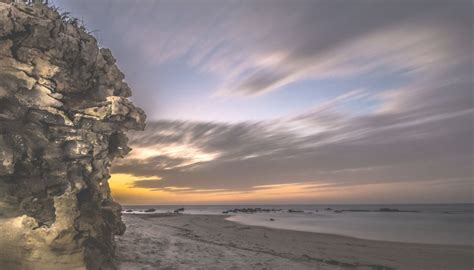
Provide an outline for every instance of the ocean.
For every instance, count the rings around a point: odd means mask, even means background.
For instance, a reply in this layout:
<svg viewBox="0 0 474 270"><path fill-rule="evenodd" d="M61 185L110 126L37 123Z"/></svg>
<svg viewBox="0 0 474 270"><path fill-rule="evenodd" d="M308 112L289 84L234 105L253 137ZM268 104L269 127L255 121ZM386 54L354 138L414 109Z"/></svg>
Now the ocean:
<svg viewBox="0 0 474 270"><path fill-rule="evenodd" d="M374 205L369 205L156 205L124 206L124 211L128 210L137 213L147 214L143 210L153 208L158 213L170 212L183 207L185 214L212 214L223 215L223 211L247 208L273 209L276 211L249 213L228 213L228 220L248 225L253 225L273 228L342 235L364 239L433 244L474 245L474 204L414 204Z"/></svg>

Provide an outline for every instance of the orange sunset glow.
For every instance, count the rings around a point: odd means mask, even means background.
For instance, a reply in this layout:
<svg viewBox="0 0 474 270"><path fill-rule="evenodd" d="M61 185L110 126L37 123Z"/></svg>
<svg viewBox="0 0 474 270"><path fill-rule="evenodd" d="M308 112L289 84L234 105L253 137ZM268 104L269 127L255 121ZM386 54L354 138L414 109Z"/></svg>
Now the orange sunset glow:
<svg viewBox="0 0 474 270"><path fill-rule="evenodd" d="M248 190L236 191L221 189L194 189L190 187L176 187L170 186L154 189L135 187L133 183L137 180L147 180L127 174L113 174L109 182L114 199L126 205L182 204L213 204L222 203L226 204L239 203L247 204L256 203L274 203L282 201L309 203L345 202L355 200L366 203L381 202L391 203L390 193L403 194L404 198L412 200L434 193L439 194L443 200L443 183L435 182L408 185L396 183L359 185L348 188L308 182L304 183L295 183L255 186ZM462 193L462 187L460 183L458 192ZM373 201L363 199L365 198L374 198ZM155 176L149 179L156 179Z"/></svg>

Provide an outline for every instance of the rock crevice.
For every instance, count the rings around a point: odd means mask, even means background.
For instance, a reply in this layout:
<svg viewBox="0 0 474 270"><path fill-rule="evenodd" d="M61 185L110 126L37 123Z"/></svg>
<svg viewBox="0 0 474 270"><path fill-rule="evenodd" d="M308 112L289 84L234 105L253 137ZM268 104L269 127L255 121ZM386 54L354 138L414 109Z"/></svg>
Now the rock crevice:
<svg viewBox="0 0 474 270"><path fill-rule="evenodd" d="M109 168L114 158L122 157L130 151L125 134L126 130L142 130L145 125L145 113L140 109L135 107L128 98L131 92L109 49L98 47L96 39L73 21L67 20L56 11L45 6L32 6L0 2L0 231L0 264L8 269L113 269L114 235L123 234L125 227L121 220L121 206L113 201L107 181L110 177Z"/></svg>

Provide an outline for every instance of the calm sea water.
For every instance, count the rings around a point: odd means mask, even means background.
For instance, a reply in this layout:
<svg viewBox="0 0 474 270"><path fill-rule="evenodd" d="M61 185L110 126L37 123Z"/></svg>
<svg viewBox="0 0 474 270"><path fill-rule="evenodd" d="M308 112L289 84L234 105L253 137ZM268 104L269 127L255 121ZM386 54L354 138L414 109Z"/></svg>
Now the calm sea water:
<svg viewBox="0 0 474 270"><path fill-rule="evenodd" d="M467 245L474 245L474 204L427 204L409 205L403 205L210 205L188 206L184 205L164 206L124 206L124 210L131 209L139 213L145 209L154 208L158 212L169 212L184 206L186 214L222 214L223 211L236 208L255 208L279 209L283 211L273 212L262 212L251 214L242 213L232 214L228 219L241 224L263 226L273 228L336 234L366 239L421 243ZM382 208L389 208L415 212L385 212L373 211ZM341 210L370 210L370 212L364 212L346 211L337 213ZM305 211L297 213L289 213L289 209Z"/></svg>

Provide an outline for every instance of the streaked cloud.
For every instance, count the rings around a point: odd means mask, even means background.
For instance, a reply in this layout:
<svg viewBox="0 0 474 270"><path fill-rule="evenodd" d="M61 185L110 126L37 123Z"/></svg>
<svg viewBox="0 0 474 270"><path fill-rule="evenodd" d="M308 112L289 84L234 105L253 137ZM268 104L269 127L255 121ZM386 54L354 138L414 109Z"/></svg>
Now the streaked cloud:
<svg viewBox="0 0 474 270"><path fill-rule="evenodd" d="M133 153L115 165L111 183L120 183L113 192L128 202L178 202L184 198L190 202L248 201L260 199L268 201L307 202L318 199L339 202L346 200L394 200L401 191L414 201L440 201L472 201L473 128L472 3L464 0L442 1L339 1L215 1L211 0L185 1L85 1L57 0L63 5L103 31L98 33L101 44L112 48L134 91L134 101L144 108L152 120L144 133L131 133Z"/></svg>
<svg viewBox="0 0 474 270"><path fill-rule="evenodd" d="M290 117L268 121L231 124L203 122L165 121L150 123L147 132L131 134L133 148L154 147L155 144L188 145L205 153L220 153L215 158L190 164L183 163L170 169L165 169L159 164L177 160L175 156L162 155L144 160L126 159L115 166L114 172L134 174L138 177L158 175L163 179L134 181L133 187L162 190L169 186L187 188L179 193L189 194L203 189L212 194L233 192L242 193L255 192L262 189L304 186L307 193L312 185L320 190L335 188L341 189L364 185L398 184L418 186L422 183L445 183L446 192L452 195L459 190L457 183L469 184L466 180L472 176L472 118L473 114L471 80L446 80L444 84L436 85L416 83L410 86L374 94L367 90L361 89L344 94L326 102L313 110ZM339 103L361 98L372 98L381 99L378 108L367 114L355 115L342 111Z"/></svg>
<svg viewBox="0 0 474 270"><path fill-rule="evenodd" d="M374 72L393 73L417 73L442 69L458 61L471 52L472 18L470 1L455 0L447 2L426 0L418 1L325 1L279 1L275 2L221 1L200 0L192 3L185 1L170 2L166 1L122 1L102 0L95 4L98 10L107 9L109 13L121 15L107 18L110 24L123 26L128 30L123 49L128 48L141 56L140 64L152 68L171 61L183 62L196 71L215 76L221 81L214 90L221 95L253 96L272 91L294 82L307 79L338 78L352 76L369 75ZM64 4L74 7L80 5L63 0Z"/></svg>

